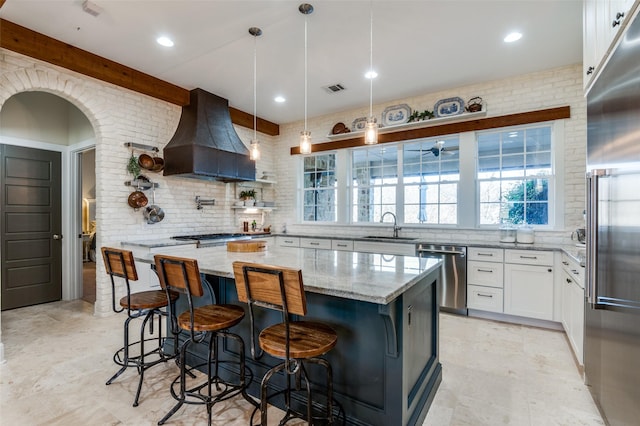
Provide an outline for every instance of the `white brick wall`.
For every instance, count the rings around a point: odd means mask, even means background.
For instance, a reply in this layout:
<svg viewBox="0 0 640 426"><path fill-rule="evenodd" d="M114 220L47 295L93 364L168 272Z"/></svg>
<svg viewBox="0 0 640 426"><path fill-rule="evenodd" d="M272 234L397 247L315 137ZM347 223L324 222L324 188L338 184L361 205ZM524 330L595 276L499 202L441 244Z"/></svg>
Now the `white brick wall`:
<svg viewBox="0 0 640 426"><path fill-rule="evenodd" d="M571 230L583 224L582 213L585 207L584 181L586 146L586 101L583 96L581 64L534 73L509 79L477 84L398 100L374 106L374 116L379 117L386 106L405 103L417 110L431 109L439 99L458 96L466 100L476 96L482 97L486 105L488 117L568 105L571 109L571 118L565 121L564 160L565 177L564 184L565 202L565 229L560 231L536 232L536 242L551 246L571 243L570 236ZM296 171L296 157L289 154L290 147L298 145L299 133L303 126L302 122L281 125L281 134L275 147L279 161L277 165L278 185L278 202L281 207L274 216L275 230L280 231L283 223L287 224L288 231L294 233L332 235L361 235L371 233L371 228L361 226L355 227L297 224L295 215ZM464 241L477 242L498 241L498 233L494 231L462 230L446 230L418 228L411 230L412 234L424 239L445 242L457 242ZM313 118L307 121L314 143L327 142L326 136L335 123L340 122L350 125L353 119L368 115L368 110L364 104L362 108Z"/></svg>
<svg viewBox="0 0 640 426"><path fill-rule="evenodd" d="M76 106L87 116L95 131L96 149L96 210L98 245L119 245L121 241L166 237L178 234L240 230L243 220L261 219L259 215L245 215L230 209L240 190L237 185L168 177L149 172L148 176L160 185L156 192L156 203L166 211L165 221L154 225L145 224L141 211L136 212L125 203L131 189L123 184L132 177L125 171L130 152L123 144L127 142L135 142L163 148L173 134L180 116L180 107L72 72L0 48L0 108L9 97L22 91L41 90L61 96ZM405 102L415 109L432 109L436 100L457 95L465 99L480 95L488 105L488 115L493 116L563 105L571 105L571 117L565 125L565 161L566 231L538 233L535 240L549 245L568 242L569 231L581 222L584 205L584 165L586 130L586 105L582 95L581 64L522 76L516 78L479 84L413 97L375 106L375 113L378 117L386 106ZM276 199L279 208L266 216L265 224L271 224L277 233L286 222L290 232L327 235L356 236L368 233L367 227L323 226L303 226L295 224L296 158L289 154L290 147L297 145L302 123L289 123L280 126L281 136L273 137L260 134L262 158L257 164L258 177L265 171L276 172L277 185L264 188L264 199ZM368 109L364 102L362 108L310 119L309 126L315 142L327 141L325 136L336 122L340 121L350 124L354 118L368 115ZM496 233L487 231L422 229L414 233L422 238L442 241L497 241ZM102 263L98 261L96 315L110 314L110 285ZM196 210L194 201L196 195L216 199L216 206ZM248 145L253 135L251 130L237 127L240 138Z"/></svg>
<svg viewBox="0 0 640 426"><path fill-rule="evenodd" d="M71 102L85 114L94 128L96 145L96 214L98 246L119 246L121 241L168 237L179 234L240 230L243 217L230 208L240 192L236 185L163 176L152 172L145 173L149 178L160 185L156 193L156 203L165 210L165 218L160 224L146 225L141 211L135 211L127 205L127 198L132 189L123 184L132 178L125 169L131 151L124 146L124 142L134 142L158 147L161 151L173 134L179 121L181 107L75 73L4 49L0 49L0 108L9 97L20 92L38 90L53 93ZM97 265L97 299L95 307L96 316L111 314L111 289L101 261ZM274 143L275 138L260 134L262 158L257 164L258 177L264 171L274 171L274 155L270 148ZM216 205L197 210L194 200L196 195L216 199ZM252 130L236 127L238 134L247 146L253 135ZM274 199L273 189L264 189L265 199ZM254 219L260 220L260 215L252 215ZM143 152L136 150L136 156Z"/></svg>

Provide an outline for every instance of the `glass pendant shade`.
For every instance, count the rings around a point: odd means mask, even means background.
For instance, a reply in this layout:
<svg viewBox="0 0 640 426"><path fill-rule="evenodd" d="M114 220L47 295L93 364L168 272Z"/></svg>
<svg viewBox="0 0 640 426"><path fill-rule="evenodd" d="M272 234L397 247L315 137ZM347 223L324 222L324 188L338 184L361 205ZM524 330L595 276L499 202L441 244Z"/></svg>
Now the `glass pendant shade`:
<svg viewBox="0 0 640 426"><path fill-rule="evenodd" d="M259 140L255 139L251 139L250 150L250 159L255 161L260 159Z"/></svg>
<svg viewBox="0 0 640 426"><path fill-rule="evenodd" d="M301 132L300 137L300 153L303 154L310 154L311 152L311 132L306 130Z"/></svg>
<svg viewBox="0 0 640 426"><path fill-rule="evenodd" d="M365 138L364 142L369 145L378 144L378 126L375 117L369 117L366 124L365 129Z"/></svg>

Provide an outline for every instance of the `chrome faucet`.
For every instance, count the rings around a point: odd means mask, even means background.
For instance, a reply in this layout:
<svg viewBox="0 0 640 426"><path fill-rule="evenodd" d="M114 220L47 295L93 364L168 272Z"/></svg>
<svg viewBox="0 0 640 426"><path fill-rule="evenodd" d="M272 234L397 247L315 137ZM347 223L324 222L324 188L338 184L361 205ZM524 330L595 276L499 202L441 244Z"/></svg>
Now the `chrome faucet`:
<svg viewBox="0 0 640 426"><path fill-rule="evenodd" d="M380 223L383 223L383 221L386 215L389 214L393 217L394 222L393 229L393 236L394 238L398 238L398 232L401 228L397 226L397 219L395 214L389 211L388 211L384 213L383 214L380 220Z"/></svg>

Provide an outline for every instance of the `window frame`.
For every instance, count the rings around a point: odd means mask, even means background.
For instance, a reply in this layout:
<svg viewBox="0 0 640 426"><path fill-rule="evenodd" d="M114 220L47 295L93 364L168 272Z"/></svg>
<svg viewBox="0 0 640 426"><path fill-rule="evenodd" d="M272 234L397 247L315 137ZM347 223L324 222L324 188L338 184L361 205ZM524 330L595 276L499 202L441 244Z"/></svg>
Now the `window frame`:
<svg viewBox="0 0 640 426"><path fill-rule="evenodd" d="M564 157L565 119L488 129L487 131L472 131L455 134L439 135L436 139L444 139L458 136L459 148L458 215L456 224L405 223L404 194L403 157L402 153L404 145L434 139L434 137L428 137L389 143L385 146L397 146L398 158L398 181L396 191L396 213L398 225L405 228L428 229L442 229L479 230L498 229L500 225L487 224L480 225L479 209L480 203L479 185L477 177L477 135L486 132L503 132L507 130L551 126L551 166L553 182L549 184L549 225L534 225L536 229L547 230L562 230L564 226ZM352 150L367 149L362 145L357 147L323 151L307 155L300 155L297 164L296 179L298 187L295 208L299 223L307 225L354 226L364 227L387 226L376 222L353 222L352 217ZM336 202L337 220L330 222L305 221L303 215L304 189L303 172L304 168L303 157L335 153L336 167Z"/></svg>

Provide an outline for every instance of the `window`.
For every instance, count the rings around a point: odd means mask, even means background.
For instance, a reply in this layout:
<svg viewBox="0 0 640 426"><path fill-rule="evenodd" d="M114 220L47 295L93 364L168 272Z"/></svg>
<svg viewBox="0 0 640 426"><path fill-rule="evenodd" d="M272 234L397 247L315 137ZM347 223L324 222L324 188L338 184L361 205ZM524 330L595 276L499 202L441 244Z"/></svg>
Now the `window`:
<svg viewBox="0 0 640 426"><path fill-rule="evenodd" d="M503 223L545 225L550 224L550 202L549 191L553 186L554 172L552 166L552 138L551 125L532 127L479 134L477 142L477 173L479 200L480 225L493 225Z"/></svg>
<svg viewBox="0 0 640 426"><path fill-rule="evenodd" d="M337 182L336 175L336 163L335 154L324 154L312 156L304 157L303 164L303 221L326 222L333 222L337 221L336 212L337 199L336 194Z"/></svg>
<svg viewBox="0 0 640 426"><path fill-rule="evenodd" d="M379 222L383 213L389 211L396 214L396 193L398 182L398 146L376 146L372 148L357 149L352 152L352 198L352 222L356 223L365 222Z"/></svg>
<svg viewBox="0 0 640 426"><path fill-rule="evenodd" d="M404 211L404 223L449 224L458 224L458 183L460 179L459 164L459 141L456 137L447 139L436 139L404 144L403 150Z"/></svg>

